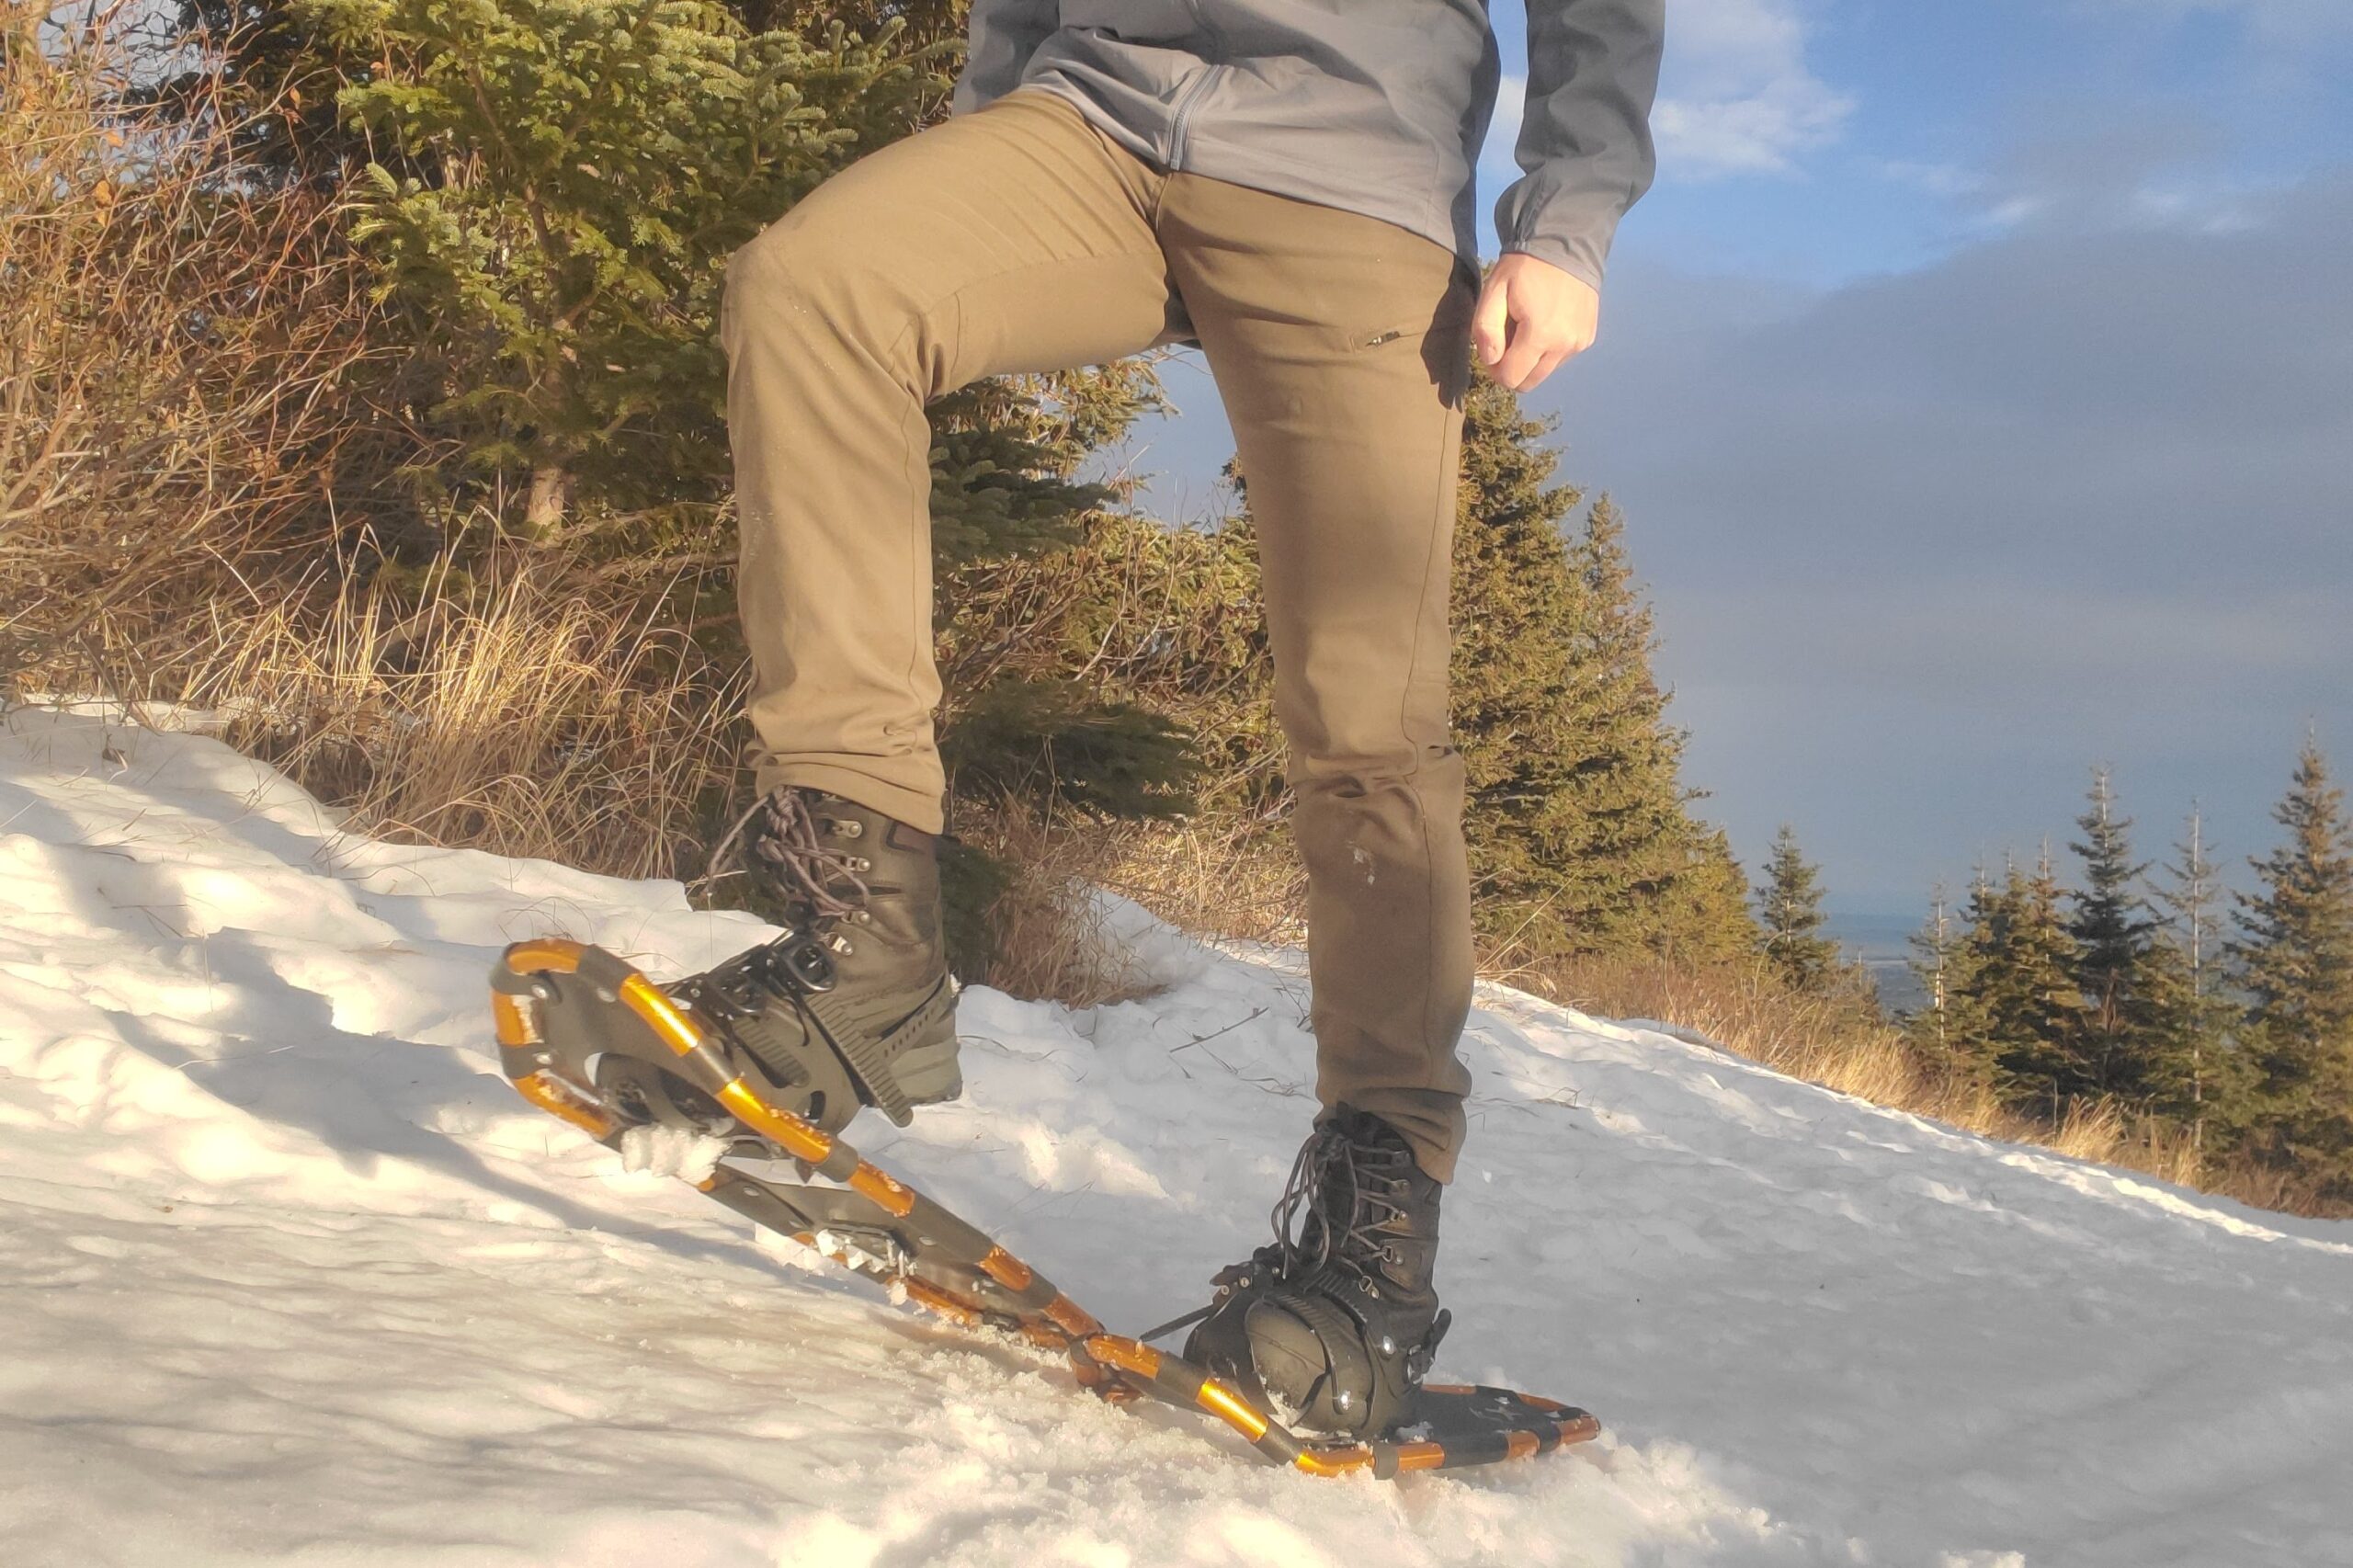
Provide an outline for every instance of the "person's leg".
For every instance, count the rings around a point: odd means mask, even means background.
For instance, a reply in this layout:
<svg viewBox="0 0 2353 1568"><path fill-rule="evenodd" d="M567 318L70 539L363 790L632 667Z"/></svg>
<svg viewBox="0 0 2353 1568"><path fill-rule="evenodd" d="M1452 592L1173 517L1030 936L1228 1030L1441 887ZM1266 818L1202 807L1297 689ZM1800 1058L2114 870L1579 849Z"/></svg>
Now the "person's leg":
<svg viewBox="0 0 2353 1568"><path fill-rule="evenodd" d="M876 152L831 178L731 259L722 320L741 535L740 607L755 674L750 704L760 790L793 784L837 794L929 834L941 831L943 782L931 717L941 689L933 662L928 401L983 376L1106 362L1175 337L1181 324L1150 219L1165 177L1094 131L1066 102L1026 90Z"/></svg>
<svg viewBox="0 0 2353 1568"><path fill-rule="evenodd" d="M1449 1181L1462 1140L1468 1074L1455 1053L1473 982L1468 877L1461 831L1464 767L1449 740L1448 592L1470 320L1477 279L1448 249L1380 220L1180 174L1162 196L1160 238L1232 419L1249 508L1257 523L1280 720L1290 747L1298 841L1310 875L1309 944L1320 1096L1328 1116L1342 1104L1381 1118L1405 1136L1427 1174Z"/></svg>

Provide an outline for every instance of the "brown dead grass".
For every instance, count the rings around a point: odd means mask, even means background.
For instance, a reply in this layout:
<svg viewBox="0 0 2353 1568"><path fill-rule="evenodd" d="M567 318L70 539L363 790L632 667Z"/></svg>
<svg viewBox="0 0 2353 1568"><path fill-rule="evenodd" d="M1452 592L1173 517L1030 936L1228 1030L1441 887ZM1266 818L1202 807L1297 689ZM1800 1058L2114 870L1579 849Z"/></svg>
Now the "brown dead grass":
<svg viewBox="0 0 2353 1568"><path fill-rule="evenodd" d="M2166 1182L2229 1197L2255 1207L2313 1216L2337 1214L2311 1184L2244 1162L2211 1162L2190 1132L2134 1113L2113 1100L2073 1104L2056 1119L2022 1115L1984 1088L1930 1071L1904 1038L1855 995L1808 996L1793 994L1760 964L1732 964L1700 968L1638 959L1572 961L1511 974L1507 983L1597 1016L1661 1019L1788 1075L1998 1141L2040 1146L2068 1156L2143 1173Z"/></svg>
<svg viewBox="0 0 2353 1568"><path fill-rule="evenodd" d="M404 468L437 456L397 395L398 342L383 335L335 194L267 187L234 171L233 142L258 116L201 91L177 118L136 106L132 12L102 12L67 37L43 25L49 7L0 3L0 697L49 693L211 707L230 716L230 735L380 835L560 859L621 876L685 875L701 870L699 821L733 787L737 682L702 656L677 606L693 604L696 582L585 570L520 545L472 551L472 575L395 584L384 533L424 530L428 556L450 538L496 535L487 517L426 515L404 487Z"/></svg>
<svg viewBox="0 0 2353 1568"><path fill-rule="evenodd" d="M733 763L740 679L715 667L686 631L666 623L654 599L591 597L569 588L561 570L523 558L494 586L431 587L422 608L397 616L384 597L362 593L338 601L324 615L220 614L210 660L194 665L185 693L189 700L232 712L231 742L267 758L313 791L352 811L357 824L382 836L547 858L623 877L685 876L702 869L705 823L723 809L739 778Z"/></svg>
<svg viewBox="0 0 2353 1568"><path fill-rule="evenodd" d="M1294 946L1305 941L1305 876L1286 830L1269 833L1267 824L1254 820L1242 823L1202 821L1136 824L1116 835L1107 844L1099 882L1181 929L1218 938Z"/></svg>
<svg viewBox="0 0 2353 1568"><path fill-rule="evenodd" d="M1119 855L1120 833L1087 818L1043 815L1017 801L1001 801L962 808L954 825L961 840L990 857L1008 878L984 914L988 950L982 975L988 984L1023 1000L1051 999L1075 1008L1135 999L1151 994L1157 985L1131 951L1109 931L1097 890L1108 885L1106 871Z"/></svg>
<svg viewBox="0 0 2353 1568"><path fill-rule="evenodd" d="M352 519L341 515L389 467L399 419L362 393L381 361L364 278L340 243L335 199L304 189L258 190L222 176L228 147L244 124L225 104L197 98L181 119L125 104L134 60L103 41L119 29L105 12L70 51L43 22L51 8L0 0L0 676L17 686L169 696L187 624L216 597L276 596L323 559Z"/></svg>
<svg viewBox="0 0 2353 1568"><path fill-rule="evenodd" d="M1154 983L1105 926L1097 889L1127 898L1178 929L1214 938L1294 945L1303 940L1304 878L1286 835L1218 822L1106 823L1076 814L1046 812L1010 801L960 804L952 827L966 844L987 854L1010 879L986 916L990 955L979 971L990 985L1019 997L1084 1006L1148 995Z"/></svg>

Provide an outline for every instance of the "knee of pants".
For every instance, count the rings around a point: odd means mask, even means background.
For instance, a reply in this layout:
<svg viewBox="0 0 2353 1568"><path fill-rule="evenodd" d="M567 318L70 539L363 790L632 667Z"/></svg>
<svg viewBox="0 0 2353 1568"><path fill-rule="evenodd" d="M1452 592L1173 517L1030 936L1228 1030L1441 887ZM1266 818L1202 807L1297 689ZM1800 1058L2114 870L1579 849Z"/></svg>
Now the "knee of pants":
<svg viewBox="0 0 2353 1568"><path fill-rule="evenodd" d="M1290 755L1290 776L1295 788L1320 790L1345 797L1363 794L1460 763L1451 741L1447 695L1442 683L1406 693L1384 683L1352 688L1345 701L1326 700L1292 689L1278 706Z"/></svg>
<svg viewBox="0 0 2353 1568"><path fill-rule="evenodd" d="M796 351L796 358L847 347L880 362L904 337L913 312L877 273L871 260L835 232L838 226L787 215L732 255L727 263L721 316L722 344L732 359L752 342L767 340Z"/></svg>

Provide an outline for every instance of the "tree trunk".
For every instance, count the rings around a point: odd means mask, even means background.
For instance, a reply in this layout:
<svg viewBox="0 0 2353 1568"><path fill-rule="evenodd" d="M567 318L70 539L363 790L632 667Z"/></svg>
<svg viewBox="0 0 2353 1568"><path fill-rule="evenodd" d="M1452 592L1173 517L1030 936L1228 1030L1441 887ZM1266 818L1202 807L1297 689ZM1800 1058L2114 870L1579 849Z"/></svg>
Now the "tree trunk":
<svg viewBox="0 0 2353 1568"><path fill-rule="evenodd" d="M571 482L569 474L561 465L551 463L540 466L533 471L525 519L527 529L534 539L543 539L553 533L563 520L568 503Z"/></svg>

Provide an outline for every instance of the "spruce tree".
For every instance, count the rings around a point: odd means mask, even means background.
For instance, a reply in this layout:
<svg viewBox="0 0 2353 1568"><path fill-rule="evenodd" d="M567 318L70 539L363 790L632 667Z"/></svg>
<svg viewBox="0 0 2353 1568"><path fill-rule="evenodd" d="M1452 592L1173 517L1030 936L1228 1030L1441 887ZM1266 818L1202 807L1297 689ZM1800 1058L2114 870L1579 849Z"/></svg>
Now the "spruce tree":
<svg viewBox="0 0 2353 1568"><path fill-rule="evenodd" d="M1572 526L1580 493L1553 480L1558 456L1541 442L1549 425L1525 416L1510 392L1480 376L1467 401L1453 585L1452 725L1469 785L1465 824L1478 921L1491 950L1513 959L1649 951L1709 961L1753 950L1745 881L1722 832L1693 818L1677 776L1682 735L1664 721L1665 697L1650 676L1650 616L1631 581L1618 513L1601 501ZM1253 528L1246 511L1213 529L1173 529L1119 513L1090 517L1077 549L1051 556L985 563L956 575L942 649L952 704L944 740L963 780L1047 773L1026 728L1017 752L996 744L994 717L1059 681L1081 685L1096 702L1150 710L1184 728L1197 768L1183 784L1202 824L1237 846L1276 831L1285 802ZM1179 784L1131 769L1151 801L1174 802ZM1017 702L989 695L1008 681L1029 688Z"/></svg>
<svg viewBox="0 0 2353 1568"><path fill-rule="evenodd" d="M2247 1143L2265 1163L2317 1177L2333 1197L2353 1197L2353 838L2348 838L2343 799L2315 740L2306 740L2289 791L2274 814L2288 835L2279 848L2252 862L2262 888L2239 899L2236 982L2248 999L2244 1047L2250 1074L2245 1118Z"/></svg>
<svg viewBox="0 0 2353 1568"><path fill-rule="evenodd" d="M1813 994L1826 989L1837 960L1837 946L1819 935L1824 922L1817 867L1804 861L1792 825L1783 824L1775 838L1765 881L1756 890L1761 949L1772 966L1793 989Z"/></svg>
<svg viewBox="0 0 2353 1568"><path fill-rule="evenodd" d="M1529 418L1510 391L1479 374L1467 395L1453 584L1453 722L1471 791L1466 824L1481 920L1488 933L1532 954L1672 949L1690 957L1722 956L1745 948L1753 937L1740 874L1721 835L1694 820L1678 775L1683 734L1665 720L1665 698L1652 675L1653 621L1627 560L1622 517L1606 497L1594 502L1565 541L1563 525L1582 498L1574 488L1552 483L1558 454L1541 443L1551 423Z"/></svg>
<svg viewBox="0 0 2353 1568"><path fill-rule="evenodd" d="M715 332L727 257L841 166L944 114L956 61L953 8L938 0L825 7L650 0L311 0L298 9L302 31L348 81L338 102L369 154L354 187L354 236L380 266L391 320L414 347L420 429L450 455L419 471L526 538L592 535L598 551L634 557L723 551L713 517L727 490L723 358ZM974 383L931 406L935 550L947 566L1065 544L1113 490L1074 478L1087 455L1158 402L1149 369L1134 364Z"/></svg>
<svg viewBox="0 0 2353 1568"><path fill-rule="evenodd" d="M1576 660L1570 712L1584 749L1577 761L1576 788L1588 818L1594 927L1603 945L1644 945L1689 952L1721 951L1754 939L1743 901L1675 896L1678 881L1714 877L1721 890L1730 856L1709 853L1710 834L1688 812L1699 796L1681 785L1680 766L1685 733L1665 722L1666 695L1655 682L1651 662L1655 644L1653 612L1634 582L1621 514L1606 495L1593 504L1571 545L1571 560L1584 594L1581 634L1571 650Z"/></svg>
<svg viewBox="0 0 2353 1568"><path fill-rule="evenodd" d="M1583 738L1569 722L1575 672L1571 658L1585 610L1585 596L1569 562L1563 528L1582 496L1574 487L1552 483L1558 459L1540 442L1548 426L1524 415L1512 392L1479 375L1467 393L1451 593L1455 632L1450 672L1453 736L1464 761L1468 795L1465 827L1474 879L1474 903L1483 931L1531 954L1565 950L1586 921L1583 893L1562 886L1586 853L1585 811L1575 790Z"/></svg>
<svg viewBox="0 0 2353 1568"><path fill-rule="evenodd" d="M2095 770L2087 811L2076 821L2084 837L2070 846L2084 862L2084 887L2072 896L2073 911L2066 926L2075 946L2077 983L2086 1003L2081 1021L2085 1067L2097 1090L2138 1098L2147 1065L2137 1059L2143 1041L2137 1037L2153 959L2154 926L2137 890L2146 865L2132 860L2130 846L2131 821L2117 812L2110 772L2103 767Z"/></svg>
<svg viewBox="0 0 2353 1568"><path fill-rule="evenodd" d="M1930 911L1921 928L1908 939L1913 955L1907 965L1927 998L1924 1006L1904 1020L1906 1033L1916 1053L1941 1073L1951 1074L1957 1066L1952 1026L1953 984L1961 942L1943 882L1932 888Z"/></svg>
<svg viewBox="0 0 2353 1568"><path fill-rule="evenodd" d="M1748 908L1748 890L1744 870L1733 854L1728 835L1722 829L1687 818L1688 827L1682 864L1662 899L1657 912L1655 935L1649 938L1650 949L1660 956L1693 965L1730 961L1755 951L1756 926Z"/></svg>
<svg viewBox="0 0 2353 1568"><path fill-rule="evenodd" d="M2204 1148L2209 1119L2228 1119L2238 1085L2235 1057L2229 1049L2237 1010L2224 985L2221 915L2222 887L2205 842L2202 813L2194 807L2175 859L2153 892L2165 918L2150 965L2140 1026L2144 1037L2143 1096L2150 1108L2190 1128L2196 1146Z"/></svg>
<svg viewBox="0 0 2353 1568"><path fill-rule="evenodd" d="M1998 1047L1992 1002L1999 991L1996 973L2015 917L2014 873L1997 882L1982 864L1974 870L1961 929L1946 969L1942 1067L1955 1081L1982 1088L1992 1087Z"/></svg>
<svg viewBox="0 0 2353 1568"><path fill-rule="evenodd" d="M2061 914L2059 889L2046 853L2032 876L2012 863L1999 890L1990 894L1970 935L1967 967L1972 1027L1990 1065L1993 1085L2015 1107L2058 1119L2071 1100L2100 1090L2084 1050L2082 1036L2083 997L2075 977L2079 956Z"/></svg>
<svg viewBox="0 0 2353 1568"><path fill-rule="evenodd" d="M355 237L378 258L406 333L434 362L443 388L426 416L458 444L476 477L522 493L521 526L543 537L566 521L583 483L631 508L676 501L683 484L724 473L722 363L712 334L725 256L858 152L862 105L889 97L910 123L930 83L888 25L870 41L848 33L750 32L725 11L688 0L317 0L313 11L343 49L370 48L389 67L341 92L343 110L388 156L369 162L356 195Z"/></svg>

